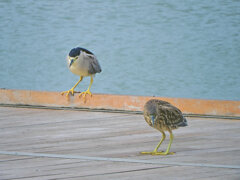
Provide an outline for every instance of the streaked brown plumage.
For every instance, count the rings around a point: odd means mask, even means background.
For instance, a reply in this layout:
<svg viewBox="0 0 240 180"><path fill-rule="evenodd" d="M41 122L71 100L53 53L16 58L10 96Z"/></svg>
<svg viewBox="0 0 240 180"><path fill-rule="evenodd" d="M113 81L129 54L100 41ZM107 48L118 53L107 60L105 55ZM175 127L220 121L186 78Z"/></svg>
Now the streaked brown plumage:
<svg viewBox="0 0 240 180"><path fill-rule="evenodd" d="M141 152L144 154L161 155L174 154L169 152L173 138L172 130L177 128L180 127L187 126L187 122L185 118L183 116L181 111L176 107L165 101L154 99L152 99L147 102L144 107L144 117L147 123L152 127L158 130L162 133L162 138L161 140L153 152ZM164 131L168 131L170 134L170 141L167 150L164 152L159 152L157 151L161 144L164 140L166 136Z"/></svg>

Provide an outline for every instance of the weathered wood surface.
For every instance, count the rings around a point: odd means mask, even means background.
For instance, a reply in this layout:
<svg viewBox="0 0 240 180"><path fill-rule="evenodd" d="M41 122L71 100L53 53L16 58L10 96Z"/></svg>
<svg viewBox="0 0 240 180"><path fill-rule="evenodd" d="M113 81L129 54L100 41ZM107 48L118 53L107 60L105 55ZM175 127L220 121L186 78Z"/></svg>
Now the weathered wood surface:
<svg viewBox="0 0 240 180"><path fill-rule="evenodd" d="M114 113L92 112L61 110L50 110L0 107L0 180L17 179L129 179L240 179L240 121L236 120L207 119L187 118L189 126L173 131L175 137L171 148L176 154L163 157L159 156L142 155L138 152L153 150L161 138L161 134L147 125L142 115ZM167 138L161 149L165 150L169 139L167 133ZM61 157L47 157L50 155L61 155ZM92 160L87 160L82 157L93 158ZM18 152L19 154L11 155L12 152ZM114 160L123 160L121 163ZM41 154L47 155L43 158ZM217 167L220 164L221 168Z"/></svg>

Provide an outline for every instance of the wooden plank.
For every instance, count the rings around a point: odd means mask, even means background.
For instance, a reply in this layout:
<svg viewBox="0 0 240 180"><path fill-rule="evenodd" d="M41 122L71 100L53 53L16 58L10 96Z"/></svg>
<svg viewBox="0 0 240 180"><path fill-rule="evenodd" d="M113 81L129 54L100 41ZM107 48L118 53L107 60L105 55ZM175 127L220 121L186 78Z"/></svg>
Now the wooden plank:
<svg viewBox="0 0 240 180"><path fill-rule="evenodd" d="M240 166L240 141L238 136L240 132L240 122L235 120L228 120L188 118L189 126L173 131L175 136L171 150L176 152L176 155L164 156L156 156L142 155L138 152L153 150L161 138L161 134L157 131L148 126L141 115L94 112L56 110L28 109L0 107L0 151L13 151L35 153L44 153L68 155L75 155L93 157L126 158L130 159L143 160L165 163L196 163ZM169 179L176 179L180 177L187 177L190 179L200 179L216 177L234 178L238 177L239 169L200 167L137 163L104 161L88 161L77 159L17 156L0 154L0 179L107 179L159 179L159 177L166 177ZM165 141L160 149L165 150L169 139L167 134L166 143Z"/></svg>

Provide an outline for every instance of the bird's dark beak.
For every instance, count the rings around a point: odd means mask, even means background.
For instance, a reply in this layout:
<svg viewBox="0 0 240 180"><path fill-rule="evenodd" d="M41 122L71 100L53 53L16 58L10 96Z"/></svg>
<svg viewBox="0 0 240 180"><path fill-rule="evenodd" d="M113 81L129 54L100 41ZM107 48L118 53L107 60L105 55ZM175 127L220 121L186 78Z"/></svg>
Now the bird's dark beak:
<svg viewBox="0 0 240 180"><path fill-rule="evenodd" d="M69 66L70 68L72 64L73 64L74 60L75 59L71 59Z"/></svg>
<svg viewBox="0 0 240 180"><path fill-rule="evenodd" d="M150 115L153 128L154 126L155 116L151 115Z"/></svg>

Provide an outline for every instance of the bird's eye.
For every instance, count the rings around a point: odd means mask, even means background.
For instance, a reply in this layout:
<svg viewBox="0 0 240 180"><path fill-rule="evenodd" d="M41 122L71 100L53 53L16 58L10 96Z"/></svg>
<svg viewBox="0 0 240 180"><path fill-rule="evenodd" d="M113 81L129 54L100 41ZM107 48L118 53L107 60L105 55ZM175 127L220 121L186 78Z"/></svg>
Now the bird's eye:
<svg viewBox="0 0 240 180"><path fill-rule="evenodd" d="M76 56L75 59L78 59L78 56Z"/></svg>

